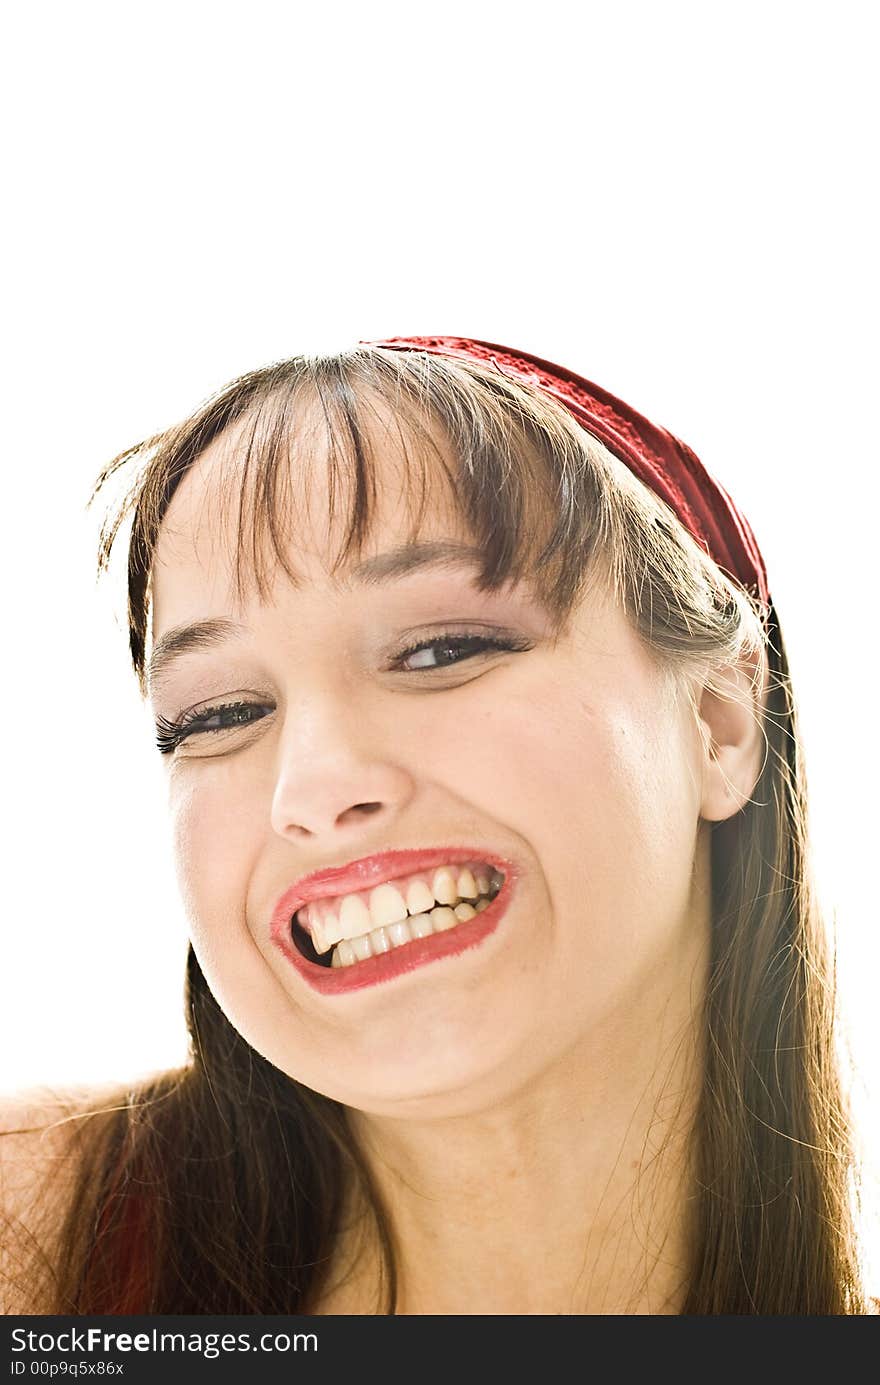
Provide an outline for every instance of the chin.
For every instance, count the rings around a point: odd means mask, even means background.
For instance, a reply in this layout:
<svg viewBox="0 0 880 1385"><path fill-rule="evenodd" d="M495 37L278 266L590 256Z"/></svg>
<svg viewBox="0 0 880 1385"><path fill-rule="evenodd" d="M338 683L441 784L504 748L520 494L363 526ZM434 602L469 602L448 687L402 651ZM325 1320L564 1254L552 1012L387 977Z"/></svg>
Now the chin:
<svg viewBox="0 0 880 1385"><path fill-rule="evenodd" d="M430 1060L427 1055L409 1061L364 1065L345 1087L329 1079L322 1089L328 1096L348 1107L366 1114L411 1119L438 1119L467 1116L490 1108L530 1082L533 1073L513 1075L500 1054L492 1061L483 1053L478 1061L473 1051L462 1052L455 1061L448 1053L438 1060Z"/></svg>

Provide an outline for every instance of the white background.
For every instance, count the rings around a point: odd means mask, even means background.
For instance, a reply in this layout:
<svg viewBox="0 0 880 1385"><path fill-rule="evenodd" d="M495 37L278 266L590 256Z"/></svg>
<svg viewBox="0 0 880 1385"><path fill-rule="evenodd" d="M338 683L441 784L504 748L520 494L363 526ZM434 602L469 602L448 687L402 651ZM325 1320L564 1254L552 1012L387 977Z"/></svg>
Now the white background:
<svg viewBox="0 0 880 1385"><path fill-rule="evenodd" d="M2 631L4 839L0 1089L132 1077L184 1058L181 1000L185 934L170 863L159 762L128 666L121 567L101 590L93 582L98 516L84 512L93 478L107 458L186 413L231 376L279 357L387 334L458 333L506 343L570 365L681 435L739 500L764 549L801 705L821 889L836 923L871 1158L880 1146L875 809L878 777L875 688L877 218L874 203L877 117L870 3L679 3L366 5L29 3L7 27L2 85L6 150Z"/></svg>

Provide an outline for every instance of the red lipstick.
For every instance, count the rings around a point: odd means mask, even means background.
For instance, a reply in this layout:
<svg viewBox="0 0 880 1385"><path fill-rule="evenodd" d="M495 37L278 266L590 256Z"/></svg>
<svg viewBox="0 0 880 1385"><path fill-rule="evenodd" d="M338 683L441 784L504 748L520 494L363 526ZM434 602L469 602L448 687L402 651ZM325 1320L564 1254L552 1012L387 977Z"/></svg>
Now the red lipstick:
<svg viewBox="0 0 880 1385"><path fill-rule="evenodd" d="M497 928L507 908L519 871L514 863L494 851L472 846L382 852L342 866L317 871L300 879L280 897L272 913L270 932L273 941L311 988L325 995L344 994L383 982L428 963L478 945ZM503 874L504 882L493 901L472 919L346 967L328 967L309 961L298 949L292 935L292 919L297 910L310 901L359 891L422 870L477 861L485 862Z"/></svg>

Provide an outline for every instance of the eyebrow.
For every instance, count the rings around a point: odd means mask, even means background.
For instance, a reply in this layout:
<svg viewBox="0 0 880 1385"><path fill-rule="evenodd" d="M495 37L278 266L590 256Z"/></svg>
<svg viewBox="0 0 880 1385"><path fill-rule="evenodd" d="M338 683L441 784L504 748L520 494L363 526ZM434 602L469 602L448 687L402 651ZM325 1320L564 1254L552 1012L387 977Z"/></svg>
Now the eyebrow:
<svg viewBox="0 0 880 1385"><path fill-rule="evenodd" d="M449 568L478 567L481 561L481 551L476 547L452 541L430 541L403 545L358 563L336 582L338 586L378 586L397 580L418 570ZM183 655L198 650L210 649L247 635L246 625L224 618L210 618L170 628L156 641L147 668L147 684L152 689L166 677L173 663Z"/></svg>

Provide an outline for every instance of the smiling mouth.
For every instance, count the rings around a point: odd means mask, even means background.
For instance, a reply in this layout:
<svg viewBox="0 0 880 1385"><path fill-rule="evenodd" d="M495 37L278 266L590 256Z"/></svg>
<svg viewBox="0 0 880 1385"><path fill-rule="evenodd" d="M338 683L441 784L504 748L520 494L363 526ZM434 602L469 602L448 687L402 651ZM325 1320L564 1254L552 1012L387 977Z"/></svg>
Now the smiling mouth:
<svg viewBox="0 0 880 1385"><path fill-rule="evenodd" d="M317 951L310 932L300 924L298 912L290 919L291 936L300 955L308 962L326 969L347 968L436 933L447 932L472 919L490 905L499 893L506 877L496 869L492 869L488 876L469 873L459 877L460 885L452 899L452 892L444 893L444 902L434 901L434 907L417 912L407 911L406 917L374 928L355 937L339 940L336 945L323 952Z"/></svg>

